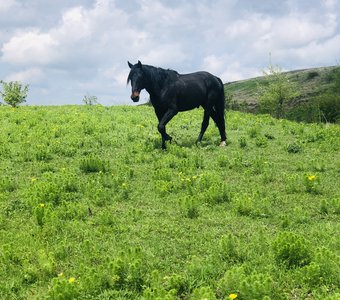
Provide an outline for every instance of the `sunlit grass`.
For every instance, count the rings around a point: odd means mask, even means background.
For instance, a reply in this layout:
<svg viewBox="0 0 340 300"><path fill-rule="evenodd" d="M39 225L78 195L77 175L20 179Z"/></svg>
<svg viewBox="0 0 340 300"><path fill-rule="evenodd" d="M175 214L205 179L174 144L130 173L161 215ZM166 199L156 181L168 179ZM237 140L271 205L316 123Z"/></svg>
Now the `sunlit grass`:
<svg viewBox="0 0 340 300"><path fill-rule="evenodd" d="M168 125L167 130L175 139L165 152L160 149L160 138L153 109L149 107L62 106L58 107L40 107L0 108L0 257L0 294L6 299L24 298L81 299L338 299L340 282L339 208L340 128L335 125L305 125L264 116L227 112L227 131L229 143L225 148L219 147L219 133L212 121L200 146L195 145L203 115L202 109L179 114Z"/></svg>

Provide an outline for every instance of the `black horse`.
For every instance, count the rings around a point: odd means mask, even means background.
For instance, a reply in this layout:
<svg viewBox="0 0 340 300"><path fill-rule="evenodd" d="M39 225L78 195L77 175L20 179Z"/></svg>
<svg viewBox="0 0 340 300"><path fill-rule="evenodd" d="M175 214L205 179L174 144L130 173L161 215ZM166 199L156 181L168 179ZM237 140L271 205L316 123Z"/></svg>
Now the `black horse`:
<svg viewBox="0 0 340 300"><path fill-rule="evenodd" d="M150 100L155 110L158 120L158 130L162 137L162 149L166 148L165 141L172 141L172 137L167 134L165 126L178 112L190 110L202 106L204 109L204 116L200 133L196 142L201 142L203 136L209 124L209 118L211 117L218 127L221 139L221 146L226 146L226 139L224 113L225 98L224 95L224 88L221 79L207 72L199 72L187 74L180 74L173 70L167 70L147 65L143 65L139 60L137 64L133 65L129 62L130 72L128 76L127 83L131 81L132 91L131 98L134 102L138 102L141 89L146 89L150 96Z"/></svg>

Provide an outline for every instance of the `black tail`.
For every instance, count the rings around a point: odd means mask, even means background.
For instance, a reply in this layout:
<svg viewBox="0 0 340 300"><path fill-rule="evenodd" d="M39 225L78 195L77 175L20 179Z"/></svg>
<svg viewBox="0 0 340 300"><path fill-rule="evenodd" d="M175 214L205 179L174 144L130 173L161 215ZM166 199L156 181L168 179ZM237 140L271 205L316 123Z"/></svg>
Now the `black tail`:
<svg viewBox="0 0 340 300"><path fill-rule="evenodd" d="M225 95L224 86L222 81L220 78L216 77L220 85L220 94L215 105L215 110L217 114L219 120L219 124L218 125L221 137L221 141L226 141L225 124Z"/></svg>
<svg viewBox="0 0 340 300"><path fill-rule="evenodd" d="M223 115L224 115L225 107L225 96L224 85L222 81L219 77L216 77L220 85L220 94L217 102L215 106L216 111L219 112L223 111Z"/></svg>

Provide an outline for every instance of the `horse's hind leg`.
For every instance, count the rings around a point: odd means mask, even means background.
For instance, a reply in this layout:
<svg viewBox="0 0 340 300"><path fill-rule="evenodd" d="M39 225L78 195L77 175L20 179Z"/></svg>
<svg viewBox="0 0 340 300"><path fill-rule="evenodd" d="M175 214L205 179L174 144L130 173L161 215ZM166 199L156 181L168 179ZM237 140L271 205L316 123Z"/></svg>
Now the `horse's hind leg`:
<svg viewBox="0 0 340 300"><path fill-rule="evenodd" d="M218 127L221 138L221 146L225 146L226 138L225 124L224 117L224 110L222 113L223 115L222 115L218 113L213 109L212 108L210 115L216 124L217 128Z"/></svg>

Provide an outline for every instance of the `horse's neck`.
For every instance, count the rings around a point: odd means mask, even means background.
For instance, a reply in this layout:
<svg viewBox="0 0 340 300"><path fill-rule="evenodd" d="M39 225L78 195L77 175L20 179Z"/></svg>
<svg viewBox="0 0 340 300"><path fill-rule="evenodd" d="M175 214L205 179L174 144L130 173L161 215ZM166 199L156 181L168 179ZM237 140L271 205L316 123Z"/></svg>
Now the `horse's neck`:
<svg viewBox="0 0 340 300"><path fill-rule="evenodd" d="M164 75L157 74L157 79L154 78L156 72L157 73L162 72L162 70L158 70L154 67L151 68L153 68L149 74L148 76L149 78L148 83L146 89L150 96L154 98L158 98L160 96L161 92L162 89L166 80L166 75L162 74Z"/></svg>

